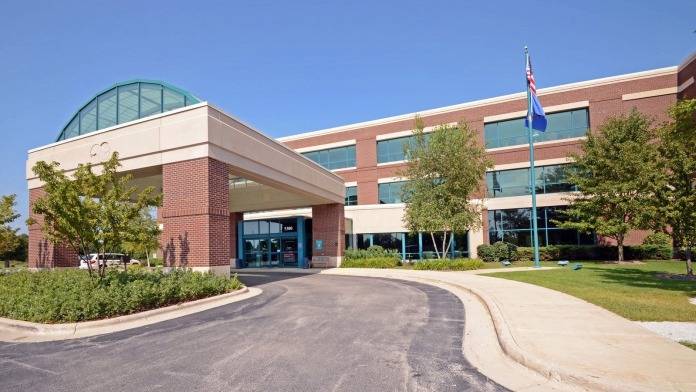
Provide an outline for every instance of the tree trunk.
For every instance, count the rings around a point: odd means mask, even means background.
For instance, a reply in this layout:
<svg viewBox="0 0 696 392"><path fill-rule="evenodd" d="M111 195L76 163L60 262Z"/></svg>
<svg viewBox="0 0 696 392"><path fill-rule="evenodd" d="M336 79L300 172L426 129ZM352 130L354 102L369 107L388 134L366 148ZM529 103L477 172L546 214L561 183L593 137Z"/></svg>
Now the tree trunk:
<svg viewBox="0 0 696 392"><path fill-rule="evenodd" d="M448 258L447 257L447 249L446 245L447 237L447 231L443 231L442 248L442 259Z"/></svg>
<svg viewBox="0 0 696 392"><path fill-rule="evenodd" d="M623 263L624 259L624 239L623 235L622 235L617 238L618 256L618 261Z"/></svg>
<svg viewBox="0 0 696 392"><path fill-rule="evenodd" d="M693 269L692 260L691 247L687 246L685 251L686 255L686 263L687 275L689 276L693 276Z"/></svg>
<svg viewBox="0 0 696 392"><path fill-rule="evenodd" d="M149 268L151 267L150 263L149 250L150 249L146 249L147 266Z"/></svg>
<svg viewBox="0 0 696 392"><path fill-rule="evenodd" d="M438 250L438 246L434 236L434 233L432 232L430 232L431 239L436 253L438 259L441 259L440 254Z"/></svg>
<svg viewBox="0 0 696 392"><path fill-rule="evenodd" d="M8 259L6 260L4 260L4 267L6 268L10 268L10 260Z"/></svg>

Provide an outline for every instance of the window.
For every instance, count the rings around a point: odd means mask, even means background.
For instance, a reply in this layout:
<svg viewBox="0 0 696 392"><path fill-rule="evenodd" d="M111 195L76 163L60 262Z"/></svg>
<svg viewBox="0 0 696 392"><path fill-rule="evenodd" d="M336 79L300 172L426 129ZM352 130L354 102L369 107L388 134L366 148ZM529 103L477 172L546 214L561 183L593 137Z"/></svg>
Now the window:
<svg viewBox="0 0 696 392"><path fill-rule="evenodd" d="M346 190L345 201L344 203L346 206L351 205L356 205L358 204L357 191L357 186L349 186L345 188Z"/></svg>
<svg viewBox="0 0 696 392"><path fill-rule="evenodd" d="M103 94L98 97L98 119L97 128L101 129L113 126L117 124L117 89L114 88Z"/></svg>
<svg viewBox="0 0 696 392"><path fill-rule="evenodd" d="M402 249L402 233L376 233L372 235L373 245L378 245L385 249L390 250L395 250L401 253Z"/></svg>
<svg viewBox="0 0 696 392"><path fill-rule="evenodd" d="M486 172L487 196L492 198L525 195L531 194L530 183L529 179L530 173L530 168L517 169ZM568 175L569 168L572 168L572 164L563 164L557 165L535 167L536 181L536 192L540 194L549 193L577 191L577 186L569 182Z"/></svg>
<svg viewBox="0 0 696 392"><path fill-rule="evenodd" d="M97 103L95 98L86 106L81 110L80 115L80 133L83 134L97 130Z"/></svg>
<svg viewBox="0 0 696 392"><path fill-rule="evenodd" d="M132 121L148 116L179 108L201 102L198 98L175 87L157 82L136 81L118 84L93 98L79 110L77 115L64 127L57 140L62 140Z"/></svg>
<svg viewBox="0 0 696 392"><path fill-rule="evenodd" d="M408 152L415 144L415 136L409 136L377 141L377 163L383 163L407 160L408 158ZM430 134L425 134L426 142Z"/></svg>
<svg viewBox="0 0 696 392"><path fill-rule="evenodd" d="M531 208L522 208L520 209L492 210L488 211L489 244L499 241L509 242L520 246L531 246L532 241L531 230ZM559 212L567 207L561 206L555 207L545 207L537 209L537 223L540 246L551 245L591 245L595 243L595 236L591 234L581 233L576 230L558 228L554 220L562 221L565 216Z"/></svg>
<svg viewBox="0 0 696 392"><path fill-rule="evenodd" d="M380 204L386 204L401 203L403 202L402 191L402 187L407 181L399 181L397 182L382 183L378 184L378 195Z"/></svg>
<svg viewBox="0 0 696 392"><path fill-rule="evenodd" d="M145 83L141 83L140 102L140 116L144 117L163 112L162 111L162 86L154 84Z"/></svg>
<svg viewBox="0 0 696 392"><path fill-rule="evenodd" d="M589 117L587 108L547 114L547 130L544 132L535 132L535 142L557 140L585 136L589 128ZM484 124L484 133L486 148L493 148L526 144L528 143L528 136L524 118L506 120Z"/></svg>
<svg viewBox="0 0 696 392"><path fill-rule="evenodd" d="M327 169L332 170L344 168L355 167L356 161L355 145L348 146L308 152L301 154L309 159L317 163Z"/></svg>

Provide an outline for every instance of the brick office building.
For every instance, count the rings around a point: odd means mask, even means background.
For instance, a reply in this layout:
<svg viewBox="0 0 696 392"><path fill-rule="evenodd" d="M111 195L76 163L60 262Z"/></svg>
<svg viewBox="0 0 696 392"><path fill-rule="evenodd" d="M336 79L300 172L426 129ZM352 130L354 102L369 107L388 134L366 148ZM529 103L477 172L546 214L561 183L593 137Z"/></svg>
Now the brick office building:
<svg viewBox="0 0 696 392"><path fill-rule="evenodd" d="M496 167L486 174L487 192L484 199L483 229L463 236L456 236L453 254L476 256L476 245L504 240L528 247L531 242L530 218L529 155L524 118L526 111L526 93L518 93L434 109L279 138L281 142L323 165L343 178L346 186L345 215L350 226L346 241L349 246L364 248L374 244L397 249L407 258L422 258L433 250L430 237L408 234L401 219L404 207L400 199L400 186L408 179L398 178L398 172L405 166L403 147L409 140L417 113L428 127L465 120L477 131ZM586 132L595 130L610 116L628 112L634 107L659 122L666 119L665 110L678 99L696 96L696 56L691 55L682 65L540 89L538 94L548 116L549 128L538 135L535 142L540 244L593 244L600 240L594 236L556 228L551 219L559 218L558 213L568 203L563 199L576 189L564 179L564 169L569 166L568 154L577 151ZM629 235L628 244L640 243L646 233L636 232ZM256 217L275 216L281 212L249 215ZM310 215L308 210L298 212Z"/></svg>
<svg viewBox="0 0 696 392"><path fill-rule="evenodd" d="M154 185L164 193L164 205L157 213L163 229L161 244L166 265L225 272L231 263L241 266L308 266L310 259L315 266L339 265L345 246L364 248L374 244L399 250L406 259L427 258L433 246L426 236L407 233L402 221L403 209L400 188L406 179L397 177L404 164L403 145L408 144L416 113L402 115L290 136L274 140L184 91L160 82L132 81L114 86L97 95L78 111L62 131L57 142L29 151L27 170L31 202L42 193L41 183L31 174L31 167L37 160L56 160L67 170L73 170L78 163L103 161L111 151L120 151L124 171L132 173L138 186ZM564 198L576 189L565 180L564 171L570 163L566 155L577 150L582 139L610 116L630 111L634 107L662 122L667 107L682 98L696 97L696 56L692 56L681 65L540 89L538 94L548 116L549 128L535 140L540 238L540 244L596 244L595 236L557 228L550 222L567 203ZM429 129L444 123L468 122L476 131L496 165L486 176L482 230L456 236L452 254L475 257L477 245L502 240L528 246L530 239L529 217L531 204L527 136L523 123L526 107L526 94L519 93L418 112ZM76 256L59 244L48 244L41 235L40 221L29 229L29 263L31 267L76 266ZM628 243L640 242L644 233L633 233Z"/></svg>

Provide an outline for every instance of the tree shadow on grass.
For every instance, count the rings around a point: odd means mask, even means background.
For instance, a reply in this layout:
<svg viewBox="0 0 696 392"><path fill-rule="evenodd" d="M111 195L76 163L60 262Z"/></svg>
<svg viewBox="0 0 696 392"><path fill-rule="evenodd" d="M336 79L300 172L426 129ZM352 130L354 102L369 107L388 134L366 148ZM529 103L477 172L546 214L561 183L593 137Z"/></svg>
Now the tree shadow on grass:
<svg viewBox="0 0 696 392"><path fill-rule="evenodd" d="M588 269L593 269L598 271L598 275L610 283L617 283L628 286L642 288L646 288L684 292L691 297L696 296L696 281L670 279L663 276L668 273L661 271L648 271L637 268L613 268L609 269L588 267Z"/></svg>

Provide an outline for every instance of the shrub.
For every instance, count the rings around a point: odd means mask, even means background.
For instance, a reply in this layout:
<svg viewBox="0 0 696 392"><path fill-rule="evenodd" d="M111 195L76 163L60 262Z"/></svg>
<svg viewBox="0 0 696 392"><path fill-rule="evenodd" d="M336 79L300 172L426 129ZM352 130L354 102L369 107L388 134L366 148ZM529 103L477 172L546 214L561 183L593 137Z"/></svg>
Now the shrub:
<svg viewBox="0 0 696 392"><path fill-rule="evenodd" d="M551 245L552 246L539 247L539 256L540 260L545 261L558 260L560 253L559 249L555 246ZM533 261L533 247L517 247L517 260L524 261Z"/></svg>
<svg viewBox="0 0 696 392"><path fill-rule="evenodd" d="M513 261L517 259L517 246L513 244L499 241L491 245L482 244L477 247L478 257L485 262L498 262L502 260L508 260Z"/></svg>
<svg viewBox="0 0 696 392"><path fill-rule="evenodd" d="M393 258L397 260L401 260L401 257L397 250L393 249L385 249L378 245L373 245L366 249L354 249L350 248L345 250L344 256L346 260L354 260L374 258Z"/></svg>
<svg viewBox="0 0 696 392"><path fill-rule="evenodd" d="M90 277L87 271L74 269L32 272L24 271L0 276L0 316L27 321L52 323L85 321L119 316L216 295L235 290L243 287L236 276L230 278L184 270L176 270L166 274L160 271L152 272L141 267L124 271L110 269L103 278Z"/></svg>
<svg viewBox="0 0 696 392"><path fill-rule="evenodd" d="M650 245L666 247L672 247L672 238L668 234L661 232L655 232L648 235L643 241L642 245Z"/></svg>
<svg viewBox="0 0 696 392"><path fill-rule="evenodd" d="M483 267L484 263L479 259L433 259L431 260L424 260L414 263L414 269L419 270L447 270L456 271L475 270Z"/></svg>
<svg viewBox="0 0 696 392"><path fill-rule="evenodd" d="M362 258L352 259L345 259L341 264L341 268L394 268L402 264L401 263L400 258L395 258L391 256L385 257Z"/></svg>

